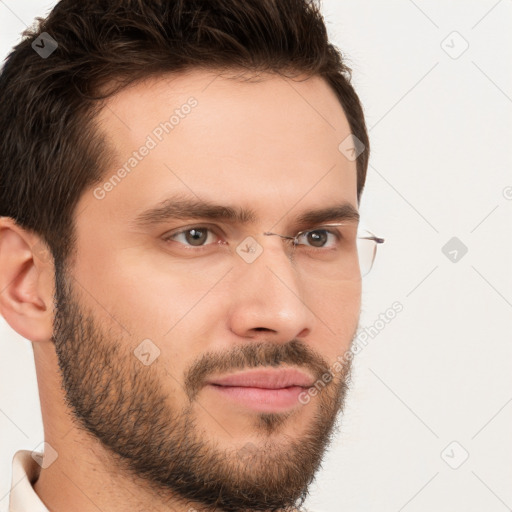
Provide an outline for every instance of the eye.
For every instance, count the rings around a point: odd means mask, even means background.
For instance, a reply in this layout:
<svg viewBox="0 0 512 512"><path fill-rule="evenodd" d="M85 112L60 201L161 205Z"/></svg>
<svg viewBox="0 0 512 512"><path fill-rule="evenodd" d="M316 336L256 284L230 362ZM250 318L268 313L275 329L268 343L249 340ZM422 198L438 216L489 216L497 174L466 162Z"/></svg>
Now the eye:
<svg viewBox="0 0 512 512"><path fill-rule="evenodd" d="M341 239L341 235L337 230L327 229L323 229L319 228L314 230L305 231L298 234L296 238L297 244L301 244L302 240L306 242L308 247L323 248L329 248L334 249L339 243ZM329 236L331 241L331 247L325 247L325 245L329 240Z"/></svg>
<svg viewBox="0 0 512 512"><path fill-rule="evenodd" d="M212 243L206 244L207 241L212 241L212 237L208 235L212 233L214 237L218 236L209 228L204 226L195 226L191 227L185 228L179 231L167 234L163 238L164 241L177 242L187 246L200 248L210 244ZM181 241L177 239L181 236ZM220 241L216 242L220 244Z"/></svg>

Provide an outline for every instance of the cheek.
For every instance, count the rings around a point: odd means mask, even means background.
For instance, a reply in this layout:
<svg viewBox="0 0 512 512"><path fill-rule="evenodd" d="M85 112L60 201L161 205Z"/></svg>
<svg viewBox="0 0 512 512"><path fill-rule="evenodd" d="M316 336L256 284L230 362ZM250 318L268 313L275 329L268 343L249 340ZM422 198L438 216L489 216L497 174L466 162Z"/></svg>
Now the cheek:
<svg viewBox="0 0 512 512"><path fill-rule="evenodd" d="M358 327L361 305L361 281L357 281L326 287L313 296L309 296L307 303L318 317L317 328L317 333L312 333L312 341L320 340L319 351L331 362L348 350Z"/></svg>
<svg viewBox="0 0 512 512"><path fill-rule="evenodd" d="M128 275L118 272L116 279L116 294L119 298L121 307L116 306L118 318L122 318L131 334L132 344L137 345L142 340L148 338L153 341L160 351L159 364L175 378L181 382L184 370L211 345L215 338L216 328L225 315L225 302L220 300L213 287L218 280L217 276L201 277L169 267L166 272L154 270L151 266L138 265Z"/></svg>
<svg viewBox="0 0 512 512"><path fill-rule="evenodd" d="M211 298L206 293L218 280L217 275L199 275L186 270L183 266L171 264L170 257L155 249L138 247L111 251L108 258L104 259L101 265L91 265L91 260L82 264L78 271L77 279L81 280L97 302L103 305L107 311L131 332L140 336L161 338L175 326L184 323L190 323L190 318L195 318L197 324L198 312L201 308L201 315L205 315L204 303L208 303L211 308ZM97 310L98 304L93 301L92 306ZM205 316L199 316L205 322ZM87 259L84 254L83 262Z"/></svg>

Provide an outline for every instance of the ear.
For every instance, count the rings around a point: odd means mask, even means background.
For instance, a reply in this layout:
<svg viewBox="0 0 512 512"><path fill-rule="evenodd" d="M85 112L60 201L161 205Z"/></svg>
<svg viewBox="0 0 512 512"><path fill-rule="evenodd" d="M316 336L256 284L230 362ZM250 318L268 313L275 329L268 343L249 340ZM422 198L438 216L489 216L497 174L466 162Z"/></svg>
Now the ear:
<svg viewBox="0 0 512 512"><path fill-rule="evenodd" d="M39 236L20 227L11 217L0 217L0 313L14 330L23 337L33 342L49 341L52 335L54 307L53 301L54 291L54 270L53 259L47 246Z"/></svg>

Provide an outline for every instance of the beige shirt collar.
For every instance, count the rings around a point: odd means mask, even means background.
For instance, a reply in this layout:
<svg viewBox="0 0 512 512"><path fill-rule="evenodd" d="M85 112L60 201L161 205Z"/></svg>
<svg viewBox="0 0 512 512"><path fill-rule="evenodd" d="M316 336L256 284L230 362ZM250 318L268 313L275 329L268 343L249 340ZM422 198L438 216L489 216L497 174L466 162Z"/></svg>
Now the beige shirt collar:
<svg viewBox="0 0 512 512"><path fill-rule="evenodd" d="M41 468L39 464L32 458L32 454L42 456L42 453L33 452L28 450L20 450L15 453L12 463L12 480L9 501L9 512L49 512L34 490L33 485L37 480L39 476Z"/></svg>

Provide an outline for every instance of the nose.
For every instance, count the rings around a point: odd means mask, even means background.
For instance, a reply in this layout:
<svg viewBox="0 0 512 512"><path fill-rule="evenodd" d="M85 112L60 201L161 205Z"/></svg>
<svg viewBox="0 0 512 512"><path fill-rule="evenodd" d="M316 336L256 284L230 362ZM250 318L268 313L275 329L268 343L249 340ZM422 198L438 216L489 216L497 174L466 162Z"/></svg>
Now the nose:
<svg viewBox="0 0 512 512"><path fill-rule="evenodd" d="M297 338L304 338L313 330L316 320L313 310L316 305L307 303L302 278L295 265L289 249L280 237L272 237L260 236L257 241L263 249L255 260L249 263L240 258L234 270L235 275L231 283L231 306L229 318L231 330L239 336L257 341L261 339L285 343Z"/></svg>

